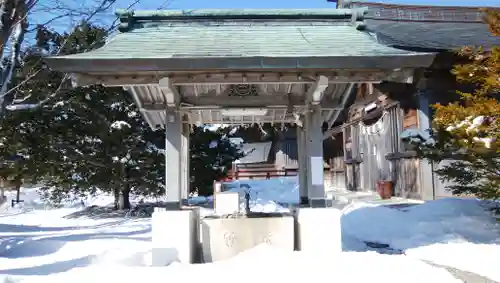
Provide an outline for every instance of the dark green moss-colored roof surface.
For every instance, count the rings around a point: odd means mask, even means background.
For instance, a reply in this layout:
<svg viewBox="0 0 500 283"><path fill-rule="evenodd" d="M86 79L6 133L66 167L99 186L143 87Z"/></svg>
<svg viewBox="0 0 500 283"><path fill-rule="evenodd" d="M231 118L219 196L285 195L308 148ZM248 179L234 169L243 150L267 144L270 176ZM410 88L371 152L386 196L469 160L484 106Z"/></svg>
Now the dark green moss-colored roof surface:
<svg viewBox="0 0 500 283"><path fill-rule="evenodd" d="M407 67L411 65L429 65L431 60L429 55L400 50L378 43L374 37L362 30L363 11L359 9L281 10L242 10L150 11L118 12L121 22L120 32L111 37L106 45L94 51L48 59L55 69L66 71L74 70L103 71L111 70L114 61L134 60L128 62L128 66L138 60L159 60L163 61L141 67L143 71L155 71L167 68L251 68L289 68L293 67L342 68L380 68ZM375 61L374 57L384 57L389 65ZM231 61L219 62L213 62L217 59L227 59ZM87 65L77 67L71 64ZM314 62L305 62L311 58ZM322 60L329 57L333 60Z"/></svg>
<svg viewBox="0 0 500 283"><path fill-rule="evenodd" d="M481 46L489 50L494 46L500 46L500 37L492 35L483 19L484 13L477 7L454 7L432 6L398 5L385 4L367 1L352 1L351 7L360 8L366 8L365 21L366 29L374 33L382 44L404 48L435 50L451 50L458 49L464 46Z"/></svg>

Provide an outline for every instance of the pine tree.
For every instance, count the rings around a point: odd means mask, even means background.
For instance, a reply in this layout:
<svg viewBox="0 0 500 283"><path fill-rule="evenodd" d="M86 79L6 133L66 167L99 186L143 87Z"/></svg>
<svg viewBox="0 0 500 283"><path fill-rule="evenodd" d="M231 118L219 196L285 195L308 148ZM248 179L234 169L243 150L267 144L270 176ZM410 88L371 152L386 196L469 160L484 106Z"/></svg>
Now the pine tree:
<svg viewBox="0 0 500 283"><path fill-rule="evenodd" d="M469 194L486 199L500 199L500 62L500 46L495 46L490 50L465 48L459 53L467 59L467 63L455 65L453 71L459 82L475 86L475 91L471 93L459 92L460 101L444 105L435 105L435 117L433 121L433 142L426 143L420 147L424 156L435 162L440 162L444 160L452 160L449 164L443 166L436 172L442 179L454 183L448 188L455 194ZM500 36L500 10L488 10L486 14L486 20L493 35Z"/></svg>
<svg viewBox="0 0 500 283"><path fill-rule="evenodd" d="M45 66L41 57L55 53L66 54L81 52L95 48L103 44L106 34L105 29L84 23L70 33L61 35L39 26L36 39L36 45L28 49L32 53L31 60L27 60L25 68L19 68L16 72L16 80L30 79L18 89L26 99L23 103L15 103L16 107L7 107L6 117L0 123L5 146L0 148L0 159L4 164L4 175L23 177L32 176L43 180L47 186L45 190L46 196L57 202L68 196L92 194L100 190L115 194L116 208L130 208L129 196L131 192L140 195L159 195L164 189L164 158L146 138L156 139L165 134L152 132L143 120L128 93L120 88L106 88L102 86L73 87L63 74L53 72ZM9 162L12 156L17 157L16 162Z"/></svg>
<svg viewBox="0 0 500 283"><path fill-rule="evenodd" d="M130 208L129 195L159 196L165 192L165 156L160 153L165 143L164 131L153 132L144 121L129 94L121 88L106 88L102 86L72 87L69 81L64 79L64 74L53 72L39 58L52 54L68 54L86 51L103 45L106 34L105 29L83 23L73 31L65 34L59 34L42 27L38 28L35 46L30 47L31 59L26 61L25 68L17 68L15 79L21 81L28 77L31 79L14 91L19 92L17 97L26 97L25 101L15 103L16 107L8 107L7 118L0 122L0 129L4 129L2 137L8 139L8 147L0 148L0 160L6 160L5 174L22 178L32 177L43 181L45 196L56 203L70 196L83 196L101 191L115 194L115 208ZM202 194L210 194L213 180L218 179L226 174L233 161L241 156L237 148L229 142L228 135L229 129L221 129L215 132L195 128L191 135L191 186ZM22 158L14 168L7 160L12 156L17 156L26 151L30 158ZM15 175L12 170L21 166L24 170L16 169ZM27 129L18 132L14 129Z"/></svg>
<svg viewBox="0 0 500 283"><path fill-rule="evenodd" d="M54 121L52 121L51 132L55 139L51 143L51 147L54 151L52 156L59 154L59 158L50 158L54 161L52 177L50 184L56 189L51 192L56 196L66 193L93 193L98 189L115 194L115 207L123 209L130 208L129 195L133 193L140 195L157 195L162 193L163 189L164 163L164 156L157 150L145 138L151 131L140 115L136 106L130 99L129 94L121 89L96 86L83 88L76 88L67 94L67 97L61 96L59 101L54 103ZM57 118L65 114L66 119Z"/></svg>
<svg viewBox="0 0 500 283"><path fill-rule="evenodd" d="M46 160L43 153L48 145L47 136L43 134L47 124L43 119L43 107L31 107L46 99L58 86L53 82L61 82L62 75L43 70L42 58L44 51L49 51L44 48L44 33L37 32L36 43L22 52L23 64L16 65L12 72L11 83L18 85L23 82L22 86L11 90L11 95L6 96L3 101L6 110L1 112L0 127L0 175L2 190L9 188L15 188L18 192L18 201L21 186L23 182L31 182L35 183L44 176L45 164ZM22 97L22 102L14 99L18 97ZM13 103L18 103L14 108ZM36 73L36 79L32 79ZM36 159L42 156L41 160Z"/></svg>
<svg viewBox="0 0 500 283"><path fill-rule="evenodd" d="M212 187L214 180L218 180L227 175L229 169L231 169L232 162L243 155L236 146L229 141L229 134L232 128L220 128L215 131L210 131L202 127L195 127L190 136L190 152L191 156L190 163L191 185L192 189L196 191L201 195L209 195L213 194Z"/></svg>

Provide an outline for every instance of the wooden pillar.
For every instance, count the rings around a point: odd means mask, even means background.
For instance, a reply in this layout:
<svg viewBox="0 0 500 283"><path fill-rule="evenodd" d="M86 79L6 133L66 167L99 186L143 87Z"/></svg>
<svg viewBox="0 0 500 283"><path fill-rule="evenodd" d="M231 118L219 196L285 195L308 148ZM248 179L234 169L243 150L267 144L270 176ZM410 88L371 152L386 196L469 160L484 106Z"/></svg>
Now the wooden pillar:
<svg viewBox="0 0 500 283"><path fill-rule="evenodd" d="M297 137L298 159L298 173L299 189L300 201L301 205L308 205L309 201L307 189L307 158L308 154L307 150L305 130L303 127L297 127Z"/></svg>
<svg viewBox="0 0 500 283"><path fill-rule="evenodd" d="M420 181L420 186L422 193L422 200L431 200L435 199L435 187L434 178L433 167L431 162L425 159L419 159ZM419 91L418 100L419 98L418 108L419 108L417 113L418 117L418 127L420 132L425 133L431 126L430 102L429 99L428 94L425 90L423 91Z"/></svg>
<svg viewBox="0 0 500 283"><path fill-rule="evenodd" d="M182 162L182 145L183 141L182 126L182 122L179 113L172 108L168 108L167 111L166 134L165 160L166 164L165 168L166 182L165 186L166 190L167 207L170 209L180 209L181 207L182 193L181 193L183 186L181 170Z"/></svg>
<svg viewBox="0 0 500 283"><path fill-rule="evenodd" d="M324 183L324 170L323 147L323 139L322 126L323 120L321 114L321 109L319 105L311 106L312 111L307 113L305 116L305 121L304 126L306 135L307 159L307 190L310 207L326 207L326 195Z"/></svg>
<svg viewBox="0 0 500 283"><path fill-rule="evenodd" d="M189 150L190 144L190 129L189 124L182 124L181 148L181 199L186 199L189 197L190 189L190 148Z"/></svg>

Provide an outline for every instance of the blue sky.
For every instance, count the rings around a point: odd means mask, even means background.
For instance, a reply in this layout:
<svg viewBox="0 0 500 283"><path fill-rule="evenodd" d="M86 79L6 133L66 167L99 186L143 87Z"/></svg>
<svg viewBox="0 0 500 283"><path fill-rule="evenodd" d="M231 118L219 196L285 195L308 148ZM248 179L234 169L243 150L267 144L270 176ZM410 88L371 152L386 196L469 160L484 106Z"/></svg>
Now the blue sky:
<svg viewBox="0 0 500 283"><path fill-rule="evenodd" d="M132 8L154 10L159 8L178 9L192 9L211 8L215 9L230 8L335 8L335 3L324 0L253 0L249 1L237 0L141 0ZM496 6L500 7L500 0L401 0L371 0L369 1L387 3L431 5L458 6ZM54 2L63 3L68 6L80 9L83 7L87 7L101 0L42 0L38 3L46 7L44 12L39 11L33 14L30 19L32 23L41 23L53 18L57 10L51 8ZM109 23L115 19L113 11L117 8L127 8L135 0L117 0L116 5L109 11L99 16L99 19L105 23ZM54 28L58 30L66 30L74 26L71 22L79 19L66 17L57 21Z"/></svg>

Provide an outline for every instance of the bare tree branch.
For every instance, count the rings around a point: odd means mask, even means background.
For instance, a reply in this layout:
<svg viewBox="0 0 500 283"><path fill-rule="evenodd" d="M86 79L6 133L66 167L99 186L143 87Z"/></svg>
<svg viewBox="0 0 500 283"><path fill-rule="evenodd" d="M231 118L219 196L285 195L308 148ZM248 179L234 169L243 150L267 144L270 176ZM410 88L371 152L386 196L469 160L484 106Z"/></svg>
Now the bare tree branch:
<svg viewBox="0 0 500 283"><path fill-rule="evenodd" d="M108 10L115 4L117 0L99 0L97 7L93 8L89 11L83 11L77 12L72 8L68 7L64 7L64 5L57 5L55 9L67 10L67 13L53 18L46 23L54 22L58 19L70 16L75 14L80 15L87 15L83 22L89 22L98 14ZM12 93L38 74L39 74L41 70L37 70L17 85L7 90L11 77L4 77L4 78L0 92L0 102L4 101L6 96ZM62 87L69 77L68 75L65 75L56 91L48 96L48 97L35 105L31 107L37 107L45 103L55 96L62 88ZM28 7L33 8L39 0L29 0ZM9 102L14 102L19 103L29 98L25 97L20 99L14 99ZM69 39L67 36L60 47L64 47ZM139 0L135 0L129 7L131 7L139 2ZM12 105L9 110L14 110L19 108ZM2 102L3 106L0 110L0 113L6 106L6 104ZM59 55L63 48L60 48L55 55ZM10 64L13 68L17 62L14 62ZM41 62L42 58L41 57L35 65ZM23 15L26 19L27 12Z"/></svg>
<svg viewBox="0 0 500 283"><path fill-rule="evenodd" d="M20 51L21 53L21 45L23 41L25 32L28 24L27 19L28 10L33 7L37 0L18 0L2 0L0 7L0 13L1 17L0 24L0 48L2 59L0 97L0 114L5 107L5 94L12 78L13 72L18 62ZM5 59L5 51L10 39L10 56Z"/></svg>
<svg viewBox="0 0 500 283"><path fill-rule="evenodd" d="M66 13L55 17L47 21L45 24L48 24L58 20L59 19L75 15L81 16L82 15L88 15L83 21L87 22L93 19L96 15L100 13L108 10L115 4L117 0L99 0L97 7L93 7L90 11L79 11L60 2L56 0L57 6L49 9L53 10L55 9L68 11ZM30 75L17 85L11 88L3 94L3 98L4 97L9 94L18 89L27 82L38 74L39 74L41 70L37 70L37 71ZM54 93L50 94L47 98L40 102L36 105L32 105L33 107L37 107L45 103L57 95L57 93L61 90L63 85L70 77L66 75L61 82L60 86L56 90ZM111 32L117 27L118 19L115 19L108 30L105 32ZM13 102L17 103L21 103L27 100L29 96L13 100ZM127 7L127 9L130 9L134 6L140 2L140 0L136 0ZM161 5L163 6L167 5L171 0L167 0ZM67 42L68 38L66 38L62 45L63 47ZM13 104L12 107L8 107L13 110L17 108ZM61 48L55 55L59 55L62 50ZM37 64L41 62L41 57L37 63ZM37 1L39 0L32 0Z"/></svg>

